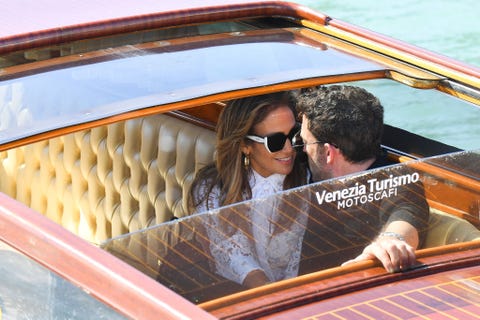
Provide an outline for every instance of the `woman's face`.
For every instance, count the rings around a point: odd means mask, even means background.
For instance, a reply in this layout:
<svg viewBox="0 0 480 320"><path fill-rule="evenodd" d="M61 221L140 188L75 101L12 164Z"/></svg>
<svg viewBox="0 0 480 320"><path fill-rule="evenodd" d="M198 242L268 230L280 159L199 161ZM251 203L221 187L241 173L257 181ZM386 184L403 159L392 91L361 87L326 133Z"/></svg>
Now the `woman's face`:
<svg viewBox="0 0 480 320"><path fill-rule="evenodd" d="M292 171L296 154L289 139L287 139L283 148L276 152L270 153L266 148L264 144L256 142L250 141L245 145L242 151L250 157L250 166L263 177L267 177L275 173L287 175ZM265 137L274 133L281 133L288 135L295 126L296 122L293 114L290 108L286 105L275 108L271 111L263 121L256 125L253 129L253 134L261 137Z"/></svg>

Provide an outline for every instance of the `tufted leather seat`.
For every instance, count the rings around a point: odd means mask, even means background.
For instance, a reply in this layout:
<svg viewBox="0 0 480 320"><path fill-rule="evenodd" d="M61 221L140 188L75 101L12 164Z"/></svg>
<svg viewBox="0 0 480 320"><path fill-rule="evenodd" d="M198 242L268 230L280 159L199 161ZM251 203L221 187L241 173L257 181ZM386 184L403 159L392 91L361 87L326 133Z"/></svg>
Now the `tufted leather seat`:
<svg viewBox="0 0 480 320"><path fill-rule="evenodd" d="M429 225L429 229L423 247L428 248L450 244L476 240L480 240L480 231L468 221L456 216L431 208L430 210Z"/></svg>
<svg viewBox="0 0 480 320"><path fill-rule="evenodd" d="M213 131L167 115L156 115L147 117L129 120L71 134L6 151L0 153L0 190L22 202L87 240L97 244L106 239L170 220L173 216L180 217L187 215L186 196L196 171L213 159L215 136Z"/></svg>

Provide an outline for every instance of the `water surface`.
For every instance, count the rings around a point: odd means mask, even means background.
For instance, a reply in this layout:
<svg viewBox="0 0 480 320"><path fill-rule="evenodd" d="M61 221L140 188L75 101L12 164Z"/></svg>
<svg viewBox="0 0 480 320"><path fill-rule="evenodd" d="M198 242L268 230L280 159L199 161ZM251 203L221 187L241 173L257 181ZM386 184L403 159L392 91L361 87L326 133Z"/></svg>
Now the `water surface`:
<svg viewBox="0 0 480 320"><path fill-rule="evenodd" d="M403 41L474 66L480 67L480 20L477 16L480 12L480 3L476 0L462 0L450 1L440 0L404 1L348 0L336 1L298 0L297 3L305 5L329 16ZM464 104L451 97L437 93L420 94L419 90L410 90L406 88L399 91L398 86L386 82L379 85L372 85L369 89L380 98L385 108L385 122L398 126L430 138L465 149L480 149L480 111L478 106Z"/></svg>

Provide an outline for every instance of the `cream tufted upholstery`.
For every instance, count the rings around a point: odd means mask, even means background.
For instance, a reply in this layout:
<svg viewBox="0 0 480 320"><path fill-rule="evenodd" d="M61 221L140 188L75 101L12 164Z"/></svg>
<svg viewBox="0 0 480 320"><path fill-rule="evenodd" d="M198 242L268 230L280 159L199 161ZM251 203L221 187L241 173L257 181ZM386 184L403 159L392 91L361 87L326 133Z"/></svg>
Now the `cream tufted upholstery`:
<svg viewBox="0 0 480 320"><path fill-rule="evenodd" d="M450 244L476 240L480 240L480 231L473 225L469 222L459 217L431 208L430 210L429 225L429 229L423 247L428 248Z"/></svg>
<svg viewBox="0 0 480 320"><path fill-rule="evenodd" d="M197 170L213 159L215 135L213 131L203 128L167 115L157 115L113 124L60 137L7 151L0 152L0 190L42 213L71 231L92 242L99 243L103 240L169 220L174 216L181 217L188 214L186 204L186 194Z"/></svg>

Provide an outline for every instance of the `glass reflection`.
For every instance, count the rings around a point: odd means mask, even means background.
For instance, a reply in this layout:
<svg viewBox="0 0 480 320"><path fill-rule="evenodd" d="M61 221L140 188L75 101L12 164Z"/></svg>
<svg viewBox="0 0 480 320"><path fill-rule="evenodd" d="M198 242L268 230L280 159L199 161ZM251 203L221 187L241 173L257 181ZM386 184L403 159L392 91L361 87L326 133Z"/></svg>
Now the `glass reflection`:
<svg viewBox="0 0 480 320"><path fill-rule="evenodd" d="M480 239L479 203L480 199L480 154L473 152L462 152L454 154L389 166L378 170L309 185L283 192L267 198L248 201L180 219L107 241L103 244L104 248L193 302L199 303L247 289L240 284L244 273L255 268L263 270L273 282L337 266L344 262L357 256L365 246L372 242L389 220L403 218L407 209L417 214L410 220L418 227L423 248ZM464 172L465 162L469 165ZM400 207L405 210L392 210Z"/></svg>
<svg viewBox="0 0 480 320"><path fill-rule="evenodd" d="M236 43L236 36L225 42L189 46L177 45L160 46L144 50L133 47L111 49L111 53L98 59L73 62L56 70L42 69L17 78L0 81L0 143L56 128L94 120L129 111L218 93L291 81L300 78L310 78L333 74L340 74L383 70L383 66L320 44L316 48L304 44L301 38L292 44L293 35L289 33L269 35L260 42L256 36L248 42L248 37L243 38L246 43Z"/></svg>
<svg viewBox="0 0 480 320"><path fill-rule="evenodd" d="M0 298L0 318L7 319L83 319L87 318L96 319L126 319L121 315L117 314L114 310L95 299L86 292L55 274L4 243L0 242Z"/></svg>

